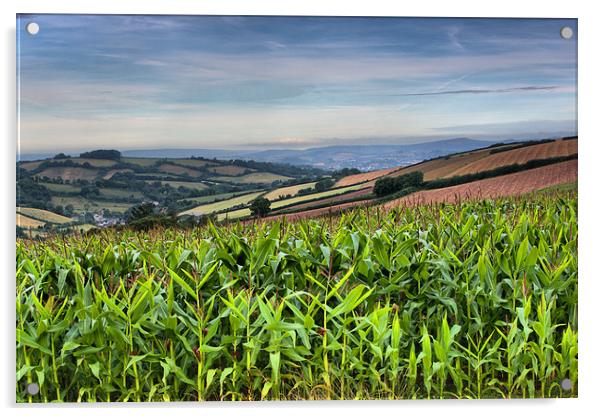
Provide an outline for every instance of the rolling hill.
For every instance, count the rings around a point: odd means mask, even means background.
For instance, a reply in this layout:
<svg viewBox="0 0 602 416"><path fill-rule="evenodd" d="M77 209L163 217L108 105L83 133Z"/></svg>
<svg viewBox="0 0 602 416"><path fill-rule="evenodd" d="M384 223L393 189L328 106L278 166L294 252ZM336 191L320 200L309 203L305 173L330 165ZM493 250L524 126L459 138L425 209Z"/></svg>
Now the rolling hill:
<svg viewBox="0 0 602 416"><path fill-rule="evenodd" d="M554 185L576 181L578 140L566 138L559 140L531 141L500 144L443 155L406 166L398 166L343 176L339 173L252 161L185 158L164 159L145 157L126 157L115 160L92 161L88 158L71 158L65 161L57 159L23 162L20 174L26 187L25 197L32 193L31 203L22 205L24 209L39 208L72 221L83 223L115 223L123 220L132 206L151 201L162 212L176 212L180 218L214 215L218 221L244 219L252 215L247 205L260 195L271 201L271 213L267 218L300 218L335 213L357 205L380 204L385 208L401 204L450 202L478 197L487 198L524 193ZM423 172L423 183L416 189L410 189L399 195L377 196L374 192L375 184L388 178L402 178L414 172ZM21 211L22 223L36 228L36 222L53 223L48 217L44 218ZM331 188L314 190L317 181L330 177ZM467 148L479 144L471 141L460 143ZM42 197L34 198L33 193Z"/></svg>

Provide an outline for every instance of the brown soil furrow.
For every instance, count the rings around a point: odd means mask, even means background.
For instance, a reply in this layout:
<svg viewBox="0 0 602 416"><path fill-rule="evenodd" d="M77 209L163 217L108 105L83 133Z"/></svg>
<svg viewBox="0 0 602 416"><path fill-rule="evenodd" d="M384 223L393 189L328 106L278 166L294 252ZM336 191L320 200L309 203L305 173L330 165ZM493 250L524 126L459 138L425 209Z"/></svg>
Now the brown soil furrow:
<svg viewBox="0 0 602 416"><path fill-rule="evenodd" d="M576 154L578 145L577 140L558 140L553 142L545 143L493 154L471 163L465 166L448 173L446 177L457 176L491 170L500 167L515 164L523 164L531 160L566 156Z"/></svg>
<svg viewBox="0 0 602 416"><path fill-rule="evenodd" d="M421 191L385 204L385 209L401 205L406 205L410 206L437 203L452 203L475 199L486 199L527 193L555 185L577 181L578 164L576 159L534 169L449 187L445 188Z"/></svg>

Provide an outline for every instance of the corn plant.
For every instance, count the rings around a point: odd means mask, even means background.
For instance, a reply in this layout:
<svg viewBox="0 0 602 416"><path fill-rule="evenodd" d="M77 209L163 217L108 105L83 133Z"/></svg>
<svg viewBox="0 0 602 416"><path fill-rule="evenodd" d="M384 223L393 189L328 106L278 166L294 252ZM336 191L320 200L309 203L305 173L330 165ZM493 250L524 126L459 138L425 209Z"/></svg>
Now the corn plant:
<svg viewBox="0 0 602 416"><path fill-rule="evenodd" d="M577 251L577 198L573 190L486 201L382 210L378 207L358 208L337 216L313 219L247 222L203 226L192 230L154 229L149 231L105 230L38 241L18 240L16 248L16 358L17 400L23 402L350 399L572 397L578 394ZM38 395L27 395L25 385L36 382L41 387ZM562 388L564 378L573 382L570 391Z"/></svg>

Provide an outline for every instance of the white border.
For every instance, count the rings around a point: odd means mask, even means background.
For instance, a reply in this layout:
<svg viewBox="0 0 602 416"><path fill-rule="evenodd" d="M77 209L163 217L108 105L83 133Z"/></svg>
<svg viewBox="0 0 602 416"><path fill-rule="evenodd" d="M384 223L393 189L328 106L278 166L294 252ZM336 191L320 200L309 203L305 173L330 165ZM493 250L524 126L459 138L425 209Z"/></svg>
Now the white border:
<svg viewBox="0 0 602 416"><path fill-rule="evenodd" d="M602 337L599 322L602 273L598 255L602 233L600 222L600 162L602 155L600 122L602 93L599 80L601 72L599 42L602 37L602 16L596 13L595 2L509 0L497 2L463 0L445 1L424 0L411 2L396 1L314 0L295 1L261 0L196 1L190 0L105 0L94 3L75 0L5 0L0 2L2 27L1 84L0 113L2 117L2 194L2 239L0 253L4 272L1 276L2 284L2 373L0 377L0 404L11 414L35 415L48 412L67 415L85 414L98 415L110 412L118 415L136 412L151 415L163 415L174 410L187 413L200 412L253 415L269 413L304 414L308 412L339 412L363 414L371 410L390 413L437 413L469 415L488 415L531 412L550 414L588 413L596 404L602 387L600 358L602 353ZM579 18L579 125L580 147L579 212L579 274L580 280L579 303L579 346L580 352L579 399L555 400L388 402L316 402L219 404L123 405L116 404L94 407L86 404L57 407L31 407L14 404L15 333L14 282L14 240L15 156L16 150L15 13L235 14L336 15L479 17L552 17Z"/></svg>

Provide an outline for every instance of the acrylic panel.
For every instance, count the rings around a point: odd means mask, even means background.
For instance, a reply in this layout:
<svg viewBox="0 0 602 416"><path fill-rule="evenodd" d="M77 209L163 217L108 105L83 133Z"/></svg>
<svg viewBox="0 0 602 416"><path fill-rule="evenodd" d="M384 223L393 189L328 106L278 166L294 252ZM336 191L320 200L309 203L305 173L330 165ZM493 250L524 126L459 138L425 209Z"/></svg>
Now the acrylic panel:
<svg viewBox="0 0 602 416"><path fill-rule="evenodd" d="M577 19L248 16L21 14L17 16L18 134L16 222L16 402L53 402L467 399L576 397L578 393L577 240Z"/></svg>

